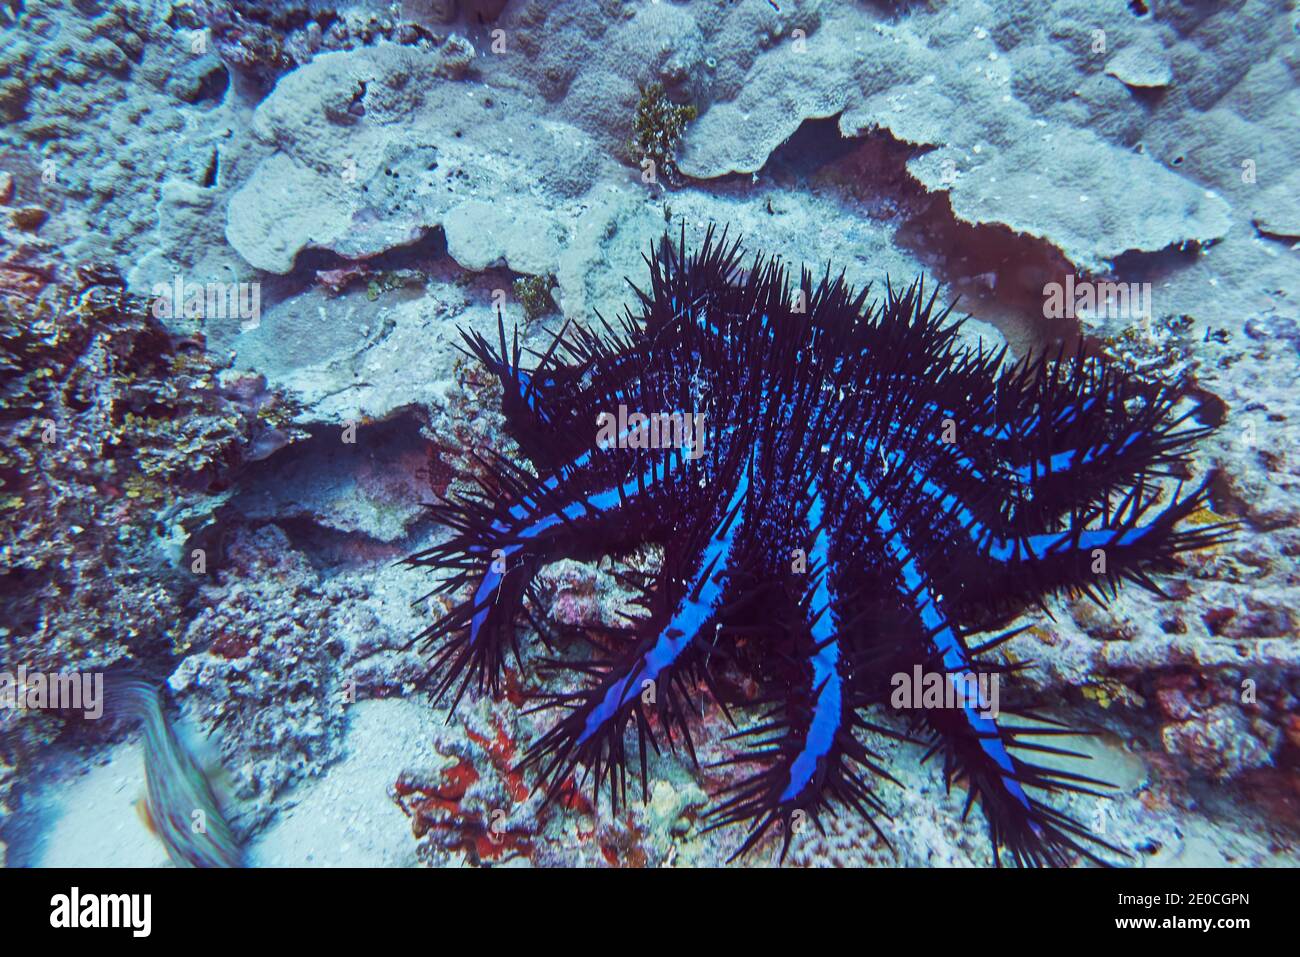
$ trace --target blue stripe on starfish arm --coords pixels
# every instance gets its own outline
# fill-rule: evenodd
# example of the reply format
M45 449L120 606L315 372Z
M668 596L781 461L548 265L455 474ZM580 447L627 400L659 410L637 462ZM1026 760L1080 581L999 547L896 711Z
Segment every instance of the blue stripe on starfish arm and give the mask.
M1085 553L1100 548L1126 547L1140 542L1149 534L1162 526L1153 523L1125 529L1090 529L1031 535L1022 540L999 538L988 539L987 556L997 562L1004 563L1015 561L1037 561L1053 557L1060 557L1072 553Z
M469 550L473 553L492 555L491 561L475 592L474 605L475 610L470 625L470 645L476 642L495 602L492 594L499 589L510 571L509 560L548 531L569 521L611 513L641 492L650 488L675 468L676 456L667 456L653 463L644 473L617 486L577 499L559 510L545 513L527 525L511 528L494 521L492 528L503 536L495 546L490 543L472 546ZM521 519L529 514L520 504L510 509L510 516ZM494 566L505 562L505 568L499 572ZM547 481L554 483L555 477Z
M631 697L638 693L644 680L654 681L677 661L699 634L720 603L737 531L743 520L742 507L749 488L748 477L742 473L718 529L710 538L701 561L701 569L691 581L690 586L677 605L670 619L644 654L622 675L609 682L604 693L591 708L577 743L583 744L618 714Z
M532 413L537 416L538 421L544 425L553 425L551 416L541 405L542 394L536 383L540 383L542 388L554 388L558 382L554 376L546 376L538 379L536 370L532 371L522 369L518 371L518 384L519 398Z
M842 721L843 688L839 668L840 652L832 606L832 597L829 581L830 572L828 535L823 523L824 505L821 494L814 482L812 503L809 512L808 523L815 532L814 542L809 554L810 567L821 569L815 585L809 610L813 621L812 636L816 649L811 659L813 692L815 696L811 719L805 734L803 746L791 764L789 781L780 799L783 803L796 800L804 791L812 779L819 760L830 752Z
M939 505L942 511L956 519L977 546L994 535L992 530L978 519L964 504L960 498L945 488L927 471L913 461L909 462L902 450L895 450L882 456L891 469L906 476L916 490ZM865 445L869 457L876 454L877 445L869 440ZM969 460L958 454L954 463L960 467ZM978 479L980 474L971 467L970 477ZM868 494L859 479L859 486L864 495Z
M1017 423L989 424L968 423L966 428L984 439L1003 442L1015 439L1025 441L1035 437L1043 422L1041 411L1035 411L1028 414ZM1067 403L1055 412L1052 418L1053 432L1068 428L1095 406L1099 397L1094 395L1078 402ZM996 409L996 396L988 395L980 404L976 414L993 415ZM945 417L957 419L956 413L932 401L923 404L922 409L929 414L940 410Z
M1054 432L1068 428L1094 407L1098 400L1098 396L1093 395L1079 402L1066 403L1052 415L1052 427ZM1013 425L1009 423L1000 427L995 437L1006 440L1016 437L1024 441L1033 438L1043 422L1042 410L1032 413L1019 423Z
M1110 441L1088 448L1080 449L1076 448L1053 454L1045 460L1037 459L1024 466L1013 467L1010 472L1022 483L1030 483L1036 478L1065 473L1075 468L1090 464L1105 455L1121 455L1142 436L1142 432L1134 431L1121 442Z
M1154 524L1136 526L1128 529L1090 529L1031 535L1020 541L995 534L993 529L975 517L957 496L945 489L915 463L904 464L902 453L896 451L885 456L886 461L906 475L920 492L940 505L943 511L956 519L976 546L990 559L999 563L1040 560L1047 557L1057 557L1072 553L1086 553L1098 548L1126 547L1137 543L1158 526Z
M877 524L885 539L885 548L897 565L901 577L902 593L916 601L915 610L942 662L945 671L957 681L975 675L968 651L941 611L937 601L888 508L881 505L877 515ZM967 723L976 734L981 748L1002 772L1000 776L1008 792L1027 809L1032 808L1029 800L1015 776L1015 769L995 721L981 714L977 704L967 704L961 709ZM860 476L857 480L859 490L871 501L871 491Z
M530 388L532 374L527 370L519 369L515 375L511 377L517 385L516 397L521 400L530 411L538 412L538 394Z
M1041 411L1034 411L1019 422L996 425L986 425L968 421L964 428L986 440L997 442L1009 442L1014 439L1023 442L1033 440L1044 422ZM1057 432L1067 429L1093 408L1098 400L1098 396L1090 396L1079 402L1068 403L1056 411L1052 417L1052 431ZM921 408L925 413L940 413L946 418L957 420L959 416L934 402L925 402ZM996 403L994 396L989 395L981 405L981 410L990 415ZM1054 470L1068 467L1063 456L1073 455L1073 449L1061 454L1062 458L1056 460ZM1017 474L1023 474L1024 469L1016 469Z
M523 495L517 503L510 507L508 514L518 525L526 521L538 511L537 500L541 495L554 492L580 472L589 466L594 452L589 449L538 484L536 491ZM671 454L655 460L638 478L628 480L622 487L624 494L630 497L638 492L643 486L648 488L678 468L682 462L682 455ZM562 510L566 518L575 518L589 511L602 512L619 505L620 501L617 485L606 490L577 500Z
M972 459L958 448L954 447L951 450L953 465L967 472L974 480L982 480L984 476ZM891 433L905 432L910 435L920 435L917 425L912 422L896 420L886 423L887 430ZM943 437L944 423L938 422L932 427L927 427L924 435L927 440L949 444ZM928 414L933 415L935 408L931 402L921 406ZM873 453L877 445L873 442L866 443ZM902 458L900 453L893 453L899 456L898 462Z

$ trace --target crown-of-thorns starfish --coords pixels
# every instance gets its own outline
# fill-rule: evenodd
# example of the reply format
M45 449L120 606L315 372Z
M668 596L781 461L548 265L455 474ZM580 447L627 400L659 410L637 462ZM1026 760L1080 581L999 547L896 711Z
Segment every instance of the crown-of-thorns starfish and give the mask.
M625 627L594 634L585 654L544 661L568 683L542 702L560 713L522 760L553 798L578 769L617 806L626 799L629 724L635 727L643 792L648 745L682 742L695 761L687 701L704 691L726 710L758 709L758 722L734 734L738 752L724 763L754 768L719 796L708 826L748 825L738 856L780 824L788 851L794 815L850 807L884 838L879 787L894 780L869 744L878 734L920 741L941 757L949 784L960 778L988 821L995 859L1008 852L1018 864L1066 863L1075 852L1096 861L1106 844L1045 799L1053 791L1092 791L1100 783L1084 775L1030 763L1027 751L1066 752L1043 742L1070 729L1031 711L1000 721L977 699L890 715L891 676L923 669L953 684L1016 669L983 656L1017 631L1004 631L1016 613L1054 590L1084 592L1102 602L1125 578L1155 589L1148 572L1168 566L1177 554L1223 541L1225 525L1179 526L1207 501L1207 487L1163 497L1160 486L1183 472L1189 447L1210 430L1190 423L1173 388L1133 378L1082 352L1007 364L1005 352L961 349L947 315L917 282L874 303L827 272L818 283L805 268L795 286L779 260L757 257L742 271L740 246L710 232L692 256L665 236L648 259L651 283L617 325L566 325L526 370L498 315L499 344L466 332L469 352L501 380L507 423L536 472L494 455L469 491L432 507L451 537L407 561L448 572L434 593L459 596L449 612L417 637L430 648L432 690L457 704L469 688L498 694L507 654L519 659L522 615L550 638L535 612L532 577L548 561L626 553L647 542L662 546L662 568L648 580L638 580L640 612ZM653 441L658 412L679 413L677 423L703 423L701 433ZM620 406L651 418L617 417L624 430L610 441L608 426Z

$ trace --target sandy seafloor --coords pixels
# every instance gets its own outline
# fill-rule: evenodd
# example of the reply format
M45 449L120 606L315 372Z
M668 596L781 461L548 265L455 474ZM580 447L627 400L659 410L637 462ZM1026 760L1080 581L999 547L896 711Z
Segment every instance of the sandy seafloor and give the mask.
M451 721L415 687L424 659L407 645L426 620L427 575L395 563L445 535L423 512L471 447L509 450L496 389L455 351L460 327L495 333L496 302L535 348L563 321L615 315L645 271L641 255L669 223L696 242L712 222L789 261L843 267L854 284L924 275L972 316L964 335L1020 354L1079 338L1142 372L1179 381L1219 429L1193 453L1190 479L1212 476L1212 515L1241 522L1236 538L1159 577L1167 600L1128 586L1105 608L1059 596L1025 613L1008 658L1029 662L1019 692L1099 736L1076 743L1095 756L1088 772L1117 785L1104 809L1089 797L1055 799L1144 866L1290 866L1300 860L1297 417L1300 413L1300 18L1294 3L1109 0L895 3L780 0L357 3L25 0L0 5L0 286L6 297L3 668L98 669L131 661L171 689L178 722L211 767L252 865L719 864L739 843L737 831L702 833L701 814L717 781L674 756L652 760L650 798L614 818L579 807L543 809L512 763L545 726L510 699L470 698ZM137 811L144 791L140 732L129 725L0 712L0 859L11 865L171 865ZM903 788L883 789L892 852L851 814L793 842L791 864L989 866L983 822L912 747L881 743ZM111 348L119 332L78 336L88 313L65 310L38 327L39 303L115 287L108 266L146 303L181 284L257 289L260 315L177 313L158 320L174 342L165 369ZM607 560L557 563L541 575L552 612L578 622L612 622L623 598ZM1151 315L1048 317L1042 287L1065 277L1151 284ZM636 127L643 89L696 109L646 182ZM701 719L702 760L726 756L720 714ZM527 277L539 277L550 298L526 315ZM771 863L779 844L766 842L745 863ZM57 421L58 441L37 445L45 420ZM506 808L506 840L487 827Z

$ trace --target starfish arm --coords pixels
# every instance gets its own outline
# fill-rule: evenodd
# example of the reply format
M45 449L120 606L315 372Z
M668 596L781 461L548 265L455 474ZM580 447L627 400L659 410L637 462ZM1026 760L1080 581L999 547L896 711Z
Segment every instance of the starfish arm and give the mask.
M1140 484L1131 488L1112 511L1073 514L1060 531L1019 536L993 533L987 527L965 524L963 533L975 548L957 554L947 578L953 583L951 590L962 605L984 602L1034 601L1053 591L1080 592L1100 600L1103 594L1111 594L1126 579L1159 593L1160 588L1149 572L1168 568L1176 555L1220 544L1231 533L1231 522L1186 526L1185 519L1208 506L1209 487L1207 482L1184 496L1177 489L1163 507Z
M1182 395L1176 388L1123 378L1112 368L1079 356L1059 370L1041 369L1032 384L1015 380L1016 398L1002 418L1014 434L999 445L1006 498L1012 506L1008 517L1019 534L1047 531L1058 517L1104 504L1111 496L1147 479L1176 475L1190 447L1213 430L1188 423L1196 411L1177 411Z
M1006 492L980 474L969 456L958 446L938 443L918 432L908 435L890 434L887 441L866 441L866 461L878 461L884 466L897 498L920 505L929 525L950 539L949 560L956 568L944 578L963 602L990 602L995 605L1040 600L1048 591L1077 589L1095 594L1099 587L1111 591L1125 578L1154 589L1146 570L1165 566L1176 554L1217 544L1223 540L1232 526L1223 524L1186 529L1177 524L1208 503L1208 485L1183 498L1176 491L1170 504L1152 514L1155 498L1140 480L1123 491L1116 507L1080 504L1065 518L1063 531L1021 532L1024 522L1007 521L996 511L996 503L1006 499ZM1059 453L1070 459L1075 453Z
M612 807L617 808L625 799L626 754L623 735L629 720L636 723L641 741L642 783L645 787L646 735L654 736L647 719L646 705L651 702L670 741L676 729L694 755L685 718L682 673L692 671L699 657L695 653L702 637L714 631L721 612L734 595L730 585L750 482L743 473L702 550L689 546L665 562L666 567L675 568L689 555L695 568L671 606L637 624L640 637L627 652L612 660L589 689L552 699L550 704L568 707L568 713L528 749L522 765L539 769L539 780L553 798L574 768L584 764L597 792L607 778Z
M935 676L946 696L937 704L922 696L920 688L913 688L910 700L894 699L890 703L903 708L936 742L930 753L942 750L948 782L963 778L968 784L967 812L977 799L988 823L995 856L1005 847L1019 863L1060 862L1067 850L1093 857L1087 843L1101 843L1065 815L1027 793L1027 786L1050 791L1077 789L1084 783L1100 783L1069 772L1049 770L1022 760L1012 753L1013 748L1024 747L1019 738L1045 733L1041 727L1009 728L998 723L996 711L984 700L956 694L958 689L987 688L993 674L1006 668L977 662L956 625L950 620L909 528L910 516L895 513L860 476L855 480L884 554L889 561L899 601L898 608L913 637L897 659L902 677L919 667L924 675Z
M676 480L684 459L677 453L651 459L635 458L635 474L620 481L609 479L616 465L595 459L601 452L592 449L542 480L521 472L497 476L506 487L509 505L485 494L456 500L434 507L435 516L458 532L448 540L407 559L408 564L455 570L434 592L451 593L470 587L469 595L415 639L436 648L428 676L436 681L434 695L440 698L459 680L453 700L453 707L472 681L497 693L507 650L518 652L514 623L526 590L539 567L554 558L580 550L585 543L617 540L631 523L636 509ZM575 494L575 489L595 484L597 490Z
M821 831L820 811L838 805L850 807L863 817L887 846L888 842L876 823L877 817L889 817L863 771L897 783L859 741L855 731L872 727L859 716L860 699L851 685L847 649L843 648L835 599L837 574L831 560L831 527L824 497L814 481L807 516L808 533L813 543L807 555L812 579L800 607L805 617L794 641L802 650L806 684L772 691L777 699L755 727L731 736L749 743L749 749L722 764L758 764L760 769L724 790L725 799L709 813L708 830L743 823L750 827L745 839L732 856L733 860L751 850L773 826L780 826L783 837L780 855L783 861L806 814Z

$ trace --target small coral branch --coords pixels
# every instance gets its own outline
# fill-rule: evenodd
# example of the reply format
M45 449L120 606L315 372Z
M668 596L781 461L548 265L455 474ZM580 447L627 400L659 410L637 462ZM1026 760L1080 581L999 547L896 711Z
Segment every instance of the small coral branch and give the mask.
M643 170L656 176L661 175L671 185L680 181L681 175L676 163L675 152L687 124L697 118L698 112L694 104L678 105L670 100L661 84L655 83L642 90L634 123L635 135L629 147L633 159L642 166ZM647 166L647 161L654 166Z

